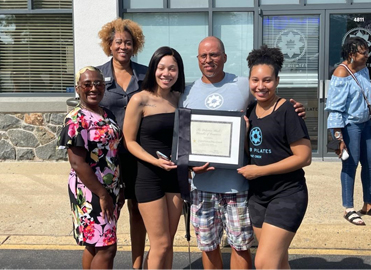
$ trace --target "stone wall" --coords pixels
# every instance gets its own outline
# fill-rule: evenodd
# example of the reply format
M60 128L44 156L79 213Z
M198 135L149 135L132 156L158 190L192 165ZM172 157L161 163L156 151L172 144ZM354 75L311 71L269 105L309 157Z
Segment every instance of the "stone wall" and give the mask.
M7 113L3 114L0 114L0 160L15 160L19 161L28 160L32 161L53 160L67 160L67 154L65 150L57 150L56 147L59 134L61 130L64 118L66 114L64 113Z

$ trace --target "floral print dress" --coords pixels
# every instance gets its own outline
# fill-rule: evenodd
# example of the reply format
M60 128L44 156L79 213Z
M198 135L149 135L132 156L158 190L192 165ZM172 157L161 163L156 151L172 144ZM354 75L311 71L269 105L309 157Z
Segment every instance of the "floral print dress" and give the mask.
M73 146L85 148L88 152L86 160L94 172L100 182L106 189L111 196L115 205L114 220L109 223L107 218L103 219L101 213L100 201L98 196L90 191L79 178L75 171L71 168L68 185L71 207L73 218L73 227L74 237L78 245L92 246L99 247L111 245L117 243L116 230L116 226L119 210L117 205L119 192L119 165L117 154L117 150L121 137L121 133L120 129L116 123L114 115L108 110L104 110L103 116L82 108L79 105L67 114L59 139L59 149L65 149Z

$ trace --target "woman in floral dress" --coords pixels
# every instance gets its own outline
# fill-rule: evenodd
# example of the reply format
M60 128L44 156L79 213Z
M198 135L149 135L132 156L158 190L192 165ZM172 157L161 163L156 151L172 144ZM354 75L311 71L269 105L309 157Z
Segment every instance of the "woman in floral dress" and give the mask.
M64 126L60 134L59 149L67 149L71 168L69 179L69 193L73 218L73 226L74 236L77 244L85 246L82 261L83 269L97 268L104 269L113 268L113 262L117 249L116 224L124 199L122 185L119 180L119 170L117 154L117 148L121 139L121 132L115 121L115 117L110 111L99 106L104 94L105 88L103 77L100 71L94 67L85 67L76 74L76 84L75 88L80 98L80 104L66 115Z

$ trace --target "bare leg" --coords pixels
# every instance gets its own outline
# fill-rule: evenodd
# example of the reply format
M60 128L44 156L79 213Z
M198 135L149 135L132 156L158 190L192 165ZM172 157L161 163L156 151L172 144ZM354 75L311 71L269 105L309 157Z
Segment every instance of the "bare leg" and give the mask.
M91 267L91 263L95 255L95 248L90 246L86 246L83 253L82 262L82 268L85 269L90 269Z
M207 252L203 251L202 254L202 258L203 268L206 269L222 269L223 267L223 263L219 245L218 245L216 249L212 251Z
M116 244L104 247L95 247L95 255L91 263L91 269L113 269L113 264L117 249L117 245Z
M245 251L236 251L236 250L232 248L231 258L230 263L230 269L252 269L252 263L251 254L249 249Z
M140 203L138 204L140 212L142 216L148 235L150 242L150 252L148 256L148 269L164 269L166 260L166 254L171 251L171 239L169 229L169 225L168 212L166 198L165 196L157 200L145 203Z
M169 228L170 235L171 241L171 249L169 253L168 251L166 258L165 267L166 269L170 269L172 268L173 260L173 247L174 237L176 233L178 226L179 221L182 211L183 201L179 193L166 193L165 195L166 199L168 212Z
M130 228L131 247L132 257L132 265L133 269L141 269L143 260L145 244L146 231L143 220L138 208L138 202L134 199L128 199L127 204L129 212Z
M296 233L290 232L285 230L269 224L263 222L263 226L260 230L258 239L259 243L255 258L255 265L256 269L278 269L281 267L288 267L288 249L290 244L292 240ZM254 227L254 232L256 229Z

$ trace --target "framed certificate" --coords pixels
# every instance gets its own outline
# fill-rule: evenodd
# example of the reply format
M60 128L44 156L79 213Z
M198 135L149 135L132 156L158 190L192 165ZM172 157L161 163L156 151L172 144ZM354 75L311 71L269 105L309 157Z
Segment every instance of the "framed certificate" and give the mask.
M230 169L242 167L244 165L244 144L246 133L246 124L243 116L244 112L228 111L192 110L186 109L190 112L187 117L180 117L179 113L184 109L181 108L176 111L173 136L172 161L176 164L180 155L188 155L188 166L201 166L210 161L210 166L218 168L228 168ZM184 118L190 118L187 120Z

